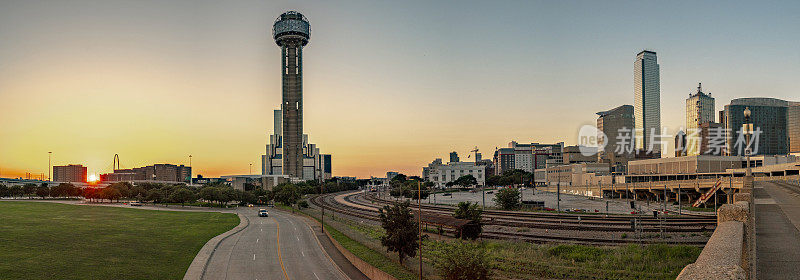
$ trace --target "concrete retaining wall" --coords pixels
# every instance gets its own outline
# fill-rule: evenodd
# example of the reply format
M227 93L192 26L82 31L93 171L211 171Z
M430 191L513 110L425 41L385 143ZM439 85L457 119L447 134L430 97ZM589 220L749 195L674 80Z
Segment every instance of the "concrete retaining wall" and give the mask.
M328 231L325 231L325 233L329 238L334 245L355 267L361 271L364 275L373 280L396 280L398 279L389 274L375 267L364 261L339 244L337 240L332 237Z
M754 227L752 197L750 192L745 191L742 193L736 194L734 198L736 202L732 204L726 204L718 209L718 224L714 232L695 263L688 265L682 270L677 279L756 279L753 267L754 261Z

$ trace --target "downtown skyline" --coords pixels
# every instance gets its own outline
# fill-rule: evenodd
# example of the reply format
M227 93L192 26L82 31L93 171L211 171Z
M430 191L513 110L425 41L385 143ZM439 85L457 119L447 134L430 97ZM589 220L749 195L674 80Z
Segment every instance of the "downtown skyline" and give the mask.
M475 2L468 5L377 3L256 3L225 3L177 1L166 7L152 2L73 3L42 3L0 4L0 44L0 176L21 177L25 172L47 174L47 152L53 151L53 165L84 164L92 175L108 172L114 154L120 154L123 169L157 163L188 164L188 155L193 155L194 173L210 177L228 174L247 174L250 162L257 166L271 130L274 104L280 104L279 54L269 33L275 15L291 8L309 16L315 37L304 50L304 131L336 158L332 167L335 176L379 177L389 169L416 176L423 165L454 150L463 155L477 145L486 157L510 141L576 144L579 126L595 123L595 113L633 102L633 64L636 54L645 48L658 53L660 66L661 124L674 134L685 122L685 99L701 81L717 100L715 112L734 98L761 96L795 101L798 92L794 77L800 72L800 55L794 50L800 41L796 2L782 6L733 3L721 8L711 2L687 3L662 8L656 3L522 3L529 9L513 9L516 4L504 3L489 7ZM739 20L740 14L759 18L758 24ZM351 11L356 4L373 13ZM575 18L557 19L554 15L575 14ZM632 13L638 9L653 11L644 15ZM664 154L671 154L671 140Z

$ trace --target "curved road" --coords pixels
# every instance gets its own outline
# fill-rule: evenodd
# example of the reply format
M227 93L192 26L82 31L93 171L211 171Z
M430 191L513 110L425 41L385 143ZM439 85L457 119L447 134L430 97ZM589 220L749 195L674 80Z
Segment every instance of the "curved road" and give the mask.
M339 279L349 279L325 252L320 242L308 223L302 218L269 208L269 217L257 217L257 208L246 208L237 210L249 220L249 225L240 232L229 237L220 243L217 249L210 258L203 279L225 279L229 280L248 279L303 279L316 280Z

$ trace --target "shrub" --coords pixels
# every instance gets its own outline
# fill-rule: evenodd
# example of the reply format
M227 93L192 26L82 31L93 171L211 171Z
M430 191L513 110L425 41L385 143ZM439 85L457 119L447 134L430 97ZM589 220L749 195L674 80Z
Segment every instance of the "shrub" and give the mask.
M490 269L489 261L487 256L486 249L481 246L476 245L470 242L458 241L448 250L444 250L435 260L435 266L439 273L441 279L450 280L470 280L474 279L479 280L489 279Z

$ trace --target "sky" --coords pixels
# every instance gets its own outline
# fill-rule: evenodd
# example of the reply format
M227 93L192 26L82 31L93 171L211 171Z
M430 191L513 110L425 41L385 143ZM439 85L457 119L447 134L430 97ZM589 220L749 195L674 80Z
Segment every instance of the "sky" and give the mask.
M0 177L48 174L48 152L52 152L52 165L84 164L90 174L110 173L114 154L119 154L123 169L159 163L187 164L191 154L194 173L210 177L239 174L260 173L260 160L272 130L272 111L281 105L280 52L271 35L272 22L283 12L297 9L311 22L312 36L304 51L304 130L323 152L333 154L333 176L381 177L389 170L418 175L426 164L455 150L464 158L476 146L486 159L510 141L576 144L579 127L597 122L595 113L633 102L633 61L643 48L657 52L660 66L662 124L673 133L685 123L685 99L700 83L715 98L718 111L733 98L762 96L798 101L800 96L797 83L800 72L800 1L394 1L73 1L1 0L0 5Z

